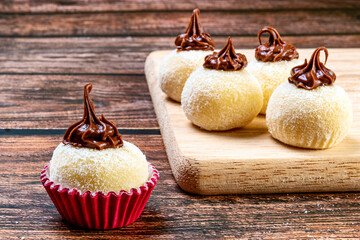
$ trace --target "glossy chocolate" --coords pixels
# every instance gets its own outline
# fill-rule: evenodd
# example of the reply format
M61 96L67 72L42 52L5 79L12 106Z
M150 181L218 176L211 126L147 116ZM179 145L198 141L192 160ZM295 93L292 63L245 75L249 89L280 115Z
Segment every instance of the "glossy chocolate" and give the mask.
M308 63L306 58L304 64L294 67L291 71L291 75L288 79L289 82L295 85L299 88L304 88L310 90L314 89L319 86L326 85L330 85L335 82L336 78L335 73L331 70L325 67L326 62L328 57L328 50L324 47L318 47L313 53ZM324 65L320 60L320 52L323 50L325 53L325 60Z
M200 12L199 9L194 9L191 18L190 23L185 33L180 35L176 37L175 41L175 45L177 46L178 51L195 50L212 50L212 52L215 48L214 40L212 38L209 33L203 32L202 32L200 27L199 20L199 16Z
M267 62L290 61L299 58L299 55L294 45L287 43L283 41L279 34L274 28L270 27L265 27L259 31L258 35L258 39L260 44L255 50L255 57L258 61ZM265 33L269 33L270 34L268 42L263 44L261 40L261 36Z
M236 53L232 42L231 37L228 37L228 41L224 48L222 49L217 53L215 52L205 57L205 63L203 64L204 68L212 69L229 71L240 70L247 66L247 60L245 55L238 53Z
M67 130L63 138L63 143L72 145L77 147L81 147L97 149L99 150L107 148L114 148L122 146L123 142L121 136L118 131L114 123L106 119L102 114L100 118L97 118L95 112L93 103L89 95L93 85L89 83L84 86L84 114L82 120L71 125Z

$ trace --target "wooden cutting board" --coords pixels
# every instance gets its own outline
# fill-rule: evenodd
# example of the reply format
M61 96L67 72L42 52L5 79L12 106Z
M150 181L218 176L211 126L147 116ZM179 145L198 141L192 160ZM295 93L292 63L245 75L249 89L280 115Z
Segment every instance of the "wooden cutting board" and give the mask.
M180 187L187 192L205 195L232 194L266 193L305 192L343 191L360 191L360 71L360 49L329 49L329 56L327 67L334 70L337 76L336 84L345 88L353 103L354 121L350 132L343 142L331 149L323 150L310 150L291 147L273 139L267 130L264 116L258 116L247 127L224 132L207 132L191 124L183 112L180 104L168 99L158 86L158 74L159 66L163 58L170 51L160 51L152 52L148 57L145 64L145 71L147 80L170 164L175 178ZM299 49L301 59L310 57L314 49ZM253 60L254 50L237 50L245 54L249 62Z

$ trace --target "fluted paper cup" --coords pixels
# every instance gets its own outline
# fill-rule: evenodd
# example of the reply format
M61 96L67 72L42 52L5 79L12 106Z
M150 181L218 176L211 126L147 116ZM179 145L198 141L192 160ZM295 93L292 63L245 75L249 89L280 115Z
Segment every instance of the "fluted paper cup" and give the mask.
M82 193L76 189L61 188L61 186L53 183L49 178L49 168L47 164L41 173L41 181L43 185L60 214L68 223L82 227L92 229L108 229L119 228L130 224L137 220L141 214L158 180L159 176L158 171L149 163L149 170L150 176L148 181L144 183L144 185L138 188L132 188L129 192L121 190L120 193L110 192L106 194L99 192L92 193L89 191Z

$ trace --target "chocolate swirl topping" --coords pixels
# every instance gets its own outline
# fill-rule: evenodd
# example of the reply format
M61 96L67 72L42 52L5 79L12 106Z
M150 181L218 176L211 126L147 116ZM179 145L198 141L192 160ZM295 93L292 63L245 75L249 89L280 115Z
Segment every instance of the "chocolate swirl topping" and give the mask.
M185 33L180 35L176 37L175 41L175 45L177 46L178 51L195 50L214 50L215 46L214 41L210 35L210 34L201 31L200 25L199 22L199 18L200 10L196 8L193 11L189 25Z
M63 138L63 143L72 145L77 147L81 147L90 148L101 150L106 148L110 148L121 147L123 143L121 136L118 131L114 123L106 119L102 114L100 118L97 118L95 114L94 105L89 95L93 85L89 83L84 86L84 114L82 120L71 125L67 130Z
M306 58L304 64L294 67L291 71L291 75L288 79L289 82L294 84L299 88L304 88L310 90L314 89L319 86L324 85L330 85L335 82L336 76L334 72L323 65L326 63L328 56L328 50L324 47L318 47L313 53L308 63ZM325 53L325 60L324 64L320 60L320 53L322 49Z
M258 35L258 39L260 44L255 50L255 58L259 61L266 62L289 61L299 58L299 55L294 45L287 43L283 41L279 34L274 28L270 27L265 27L259 31ZM264 43L261 42L261 38L262 34L267 32L270 34L268 42Z
M224 48L219 51L218 53L214 52L214 53L206 56L205 58L205 62L203 65L204 67L209 69L224 70L228 71L231 70L240 70L246 67L247 65L247 60L245 55L238 53L236 53L232 42L231 37L228 37L228 41Z

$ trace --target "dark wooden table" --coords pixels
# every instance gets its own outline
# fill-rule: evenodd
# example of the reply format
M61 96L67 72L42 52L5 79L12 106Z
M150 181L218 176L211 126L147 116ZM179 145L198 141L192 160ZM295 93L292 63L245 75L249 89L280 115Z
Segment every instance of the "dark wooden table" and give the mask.
M175 182L169 165L146 83L143 70L145 57L153 50L173 48L174 36L185 31L192 8L199 7L202 11L200 16L203 27L212 34L218 47L224 44L228 35L233 37L236 48L254 48L257 44L256 34L261 27L268 25L276 27L286 40L293 43L298 47L316 47L322 45L329 47L360 47L360 2L356 0L286 1L243 0L182 1L172 0L167 1L95 0L58 0L52 1L6 0L0 2L0 209L0 239L24 239L40 238L45 239L78 238L92 239L107 238L235 238L321 238L360 237L360 193L330 193L212 196L196 196L187 194L180 189ZM50 160L53 150L59 143L67 127L82 116L82 86L89 81L95 85L92 94L97 112L116 122L125 139L138 145L160 172L160 179L141 217L134 223L121 229L106 231L87 231L69 225L62 220L42 186L39 179L41 169Z

